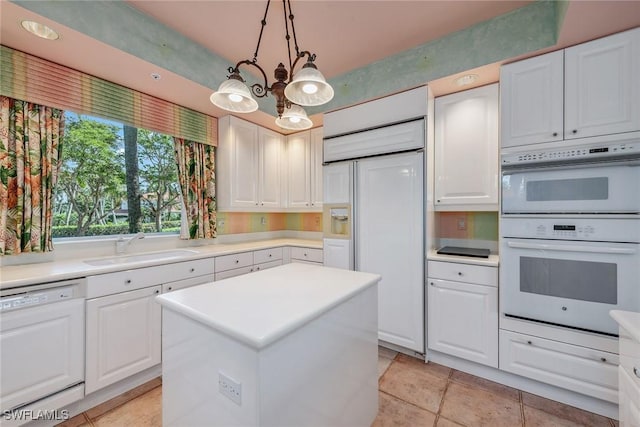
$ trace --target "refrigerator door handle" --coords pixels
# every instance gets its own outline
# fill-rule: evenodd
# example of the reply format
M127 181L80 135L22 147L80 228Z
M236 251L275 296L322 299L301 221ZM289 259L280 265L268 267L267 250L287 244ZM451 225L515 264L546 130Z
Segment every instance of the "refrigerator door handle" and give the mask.
M354 271L358 271L359 266L357 260L357 253L358 249L356 243L358 235L358 222L357 218L358 212L358 205L356 199L357 179L357 175L358 161L353 161L351 173L352 180L351 181L351 194L352 218L351 222L352 230L352 240L351 240L353 248L351 252L353 269Z

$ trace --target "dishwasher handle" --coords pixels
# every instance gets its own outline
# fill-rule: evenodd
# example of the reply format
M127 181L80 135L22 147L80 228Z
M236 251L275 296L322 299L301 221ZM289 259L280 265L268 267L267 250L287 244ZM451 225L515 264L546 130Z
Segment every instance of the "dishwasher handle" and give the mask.
M600 246L595 247L580 245L560 245L536 243L507 242L507 246L510 248L521 249L530 249L554 251L573 252L603 253L610 254L621 254L625 255L630 254L635 254L637 250L630 248L623 248Z

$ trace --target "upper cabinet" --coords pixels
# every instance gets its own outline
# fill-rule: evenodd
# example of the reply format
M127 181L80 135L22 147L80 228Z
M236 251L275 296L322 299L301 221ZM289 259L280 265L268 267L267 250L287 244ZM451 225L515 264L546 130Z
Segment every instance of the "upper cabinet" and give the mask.
M637 77L640 73L640 28L631 30L562 50L503 66L501 70L501 147L508 147L636 131L640 130L640 82Z
M227 116L219 119L219 141L216 164L217 168L217 195L218 211L261 211L280 210L284 205L284 137L279 134L232 116Z
M435 99L435 209L445 211L457 210L474 211L483 210L498 211L498 83L478 88L441 97Z
M287 136L287 158L288 182L287 205L291 210L312 211L320 211L322 207L322 127L311 130L301 132Z

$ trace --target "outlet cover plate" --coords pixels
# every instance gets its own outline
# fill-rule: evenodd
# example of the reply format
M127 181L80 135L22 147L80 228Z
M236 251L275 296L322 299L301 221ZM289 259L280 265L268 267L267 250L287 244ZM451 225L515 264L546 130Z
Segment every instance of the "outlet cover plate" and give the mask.
M241 383L234 380L221 372L219 372L219 392L240 406L241 404L242 388Z

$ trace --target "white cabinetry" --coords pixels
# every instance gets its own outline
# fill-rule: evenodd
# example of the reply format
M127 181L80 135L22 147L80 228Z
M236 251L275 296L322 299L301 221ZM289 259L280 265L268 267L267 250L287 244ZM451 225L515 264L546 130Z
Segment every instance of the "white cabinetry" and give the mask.
M640 82L637 78L640 73L640 27L628 31L501 67L501 147L508 147L636 131L640 130Z
M284 204L283 200L284 188L284 136L232 116L227 116L219 119L219 143L217 151L217 182L218 208L222 211L267 211L282 208Z
M617 403L618 399L617 368L619 360L618 355L589 348L504 330L500 330L500 369L516 374L577 392L610 402Z
M161 359L161 310L154 297L160 293L160 286L150 287L88 300L86 304L87 316L86 325L87 329L86 346L86 378L85 389L87 394L160 363Z
M156 295L160 294L163 284L174 283L192 285L213 280L214 264L210 258L92 276L87 278L86 323L86 350L85 354L86 372L85 389L88 394L135 374L160 363L161 357L161 308L155 301ZM169 290L170 285L164 289Z
M483 87L436 98L435 103L435 210L498 210L498 83Z
M287 152L288 188L287 207L293 210L314 211L320 211L322 207L322 129L320 128L289 135L287 139Z
M428 305L427 338L428 348L493 367L498 367L498 307L497 268L435 261L428 261Z

